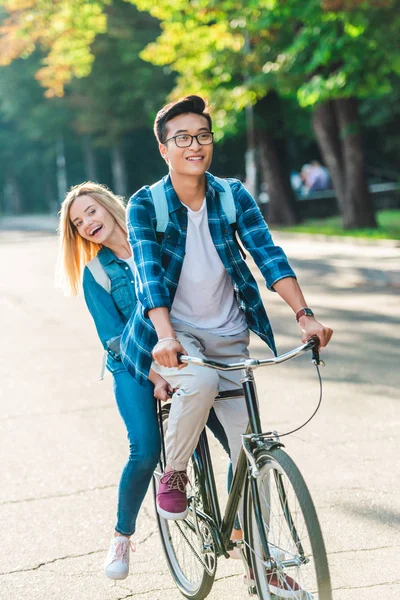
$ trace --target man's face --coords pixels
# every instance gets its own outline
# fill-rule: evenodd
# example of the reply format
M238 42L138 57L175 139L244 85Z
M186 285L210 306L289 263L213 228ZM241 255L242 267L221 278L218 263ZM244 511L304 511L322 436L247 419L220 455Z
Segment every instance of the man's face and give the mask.
M173 139L168 139L177 136L184 136L178 138L178 143L182 142L185 143L185 136L190 135L200 135L200 140L202 140L201 134L207 134L210 130L207 119L199 114L189 113L177 116L166 123L166 139L170 140L163 144L159 144L160 153L166 161L171 171L181 175L203 175L207 170L211 164L213 152L213 144L204 145L200 144L196 138L192 139L190 146L184 147L178 147ZM186 142L191 142L189 138Z

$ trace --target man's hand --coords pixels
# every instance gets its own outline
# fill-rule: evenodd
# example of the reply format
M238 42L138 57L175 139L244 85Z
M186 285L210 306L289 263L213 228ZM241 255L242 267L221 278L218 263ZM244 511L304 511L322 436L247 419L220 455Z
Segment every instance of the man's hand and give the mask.
M305 343L313 336L318 336L320 343L320 348L325 347L329 342L333 334L333 330L332 329L317 321L314 317L302 316L299 320L299 324L301 328L302 332L302 342Z
M166 340L158 343L153 349L152 356L155 361L161 366L169 368L177 367L179 369L183 368L187 366L186 364L179 364L177 354L187 354L186 350L182 346L179 341L170 340Z

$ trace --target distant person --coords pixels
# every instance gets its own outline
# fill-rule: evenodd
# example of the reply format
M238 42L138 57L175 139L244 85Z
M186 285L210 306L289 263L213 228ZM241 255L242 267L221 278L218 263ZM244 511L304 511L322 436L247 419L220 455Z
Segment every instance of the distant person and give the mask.
M323 191L331 188L331 181L329 172L319 161L315 160L310 164L304 165L301 172L301 176L303 181L303 188L305 194L311 193L309 192Z
M71 188L62 204L59 225L60 242L59 277L65 290L77 294L83 281L83 290L87 306L94 320L98 335L107 354L107 369L111 372L116 403L127 430L130 452L119 483L117 515L115 530L104 565L104 572L107 577L118 580L126 578L129 572L129 553L133 548L130 539L135 530L137 516L159 458L160 444L155 398L166 401L174 390L159 374L150 369L148 380L140 385L128 372L121 361L119 346L120 337L137 303L134 282L135 267L125 225L125 208L122 199L113 194L107 187L96 183L87 182ZM208 424L228 452L229 447L221 425L212 413Z

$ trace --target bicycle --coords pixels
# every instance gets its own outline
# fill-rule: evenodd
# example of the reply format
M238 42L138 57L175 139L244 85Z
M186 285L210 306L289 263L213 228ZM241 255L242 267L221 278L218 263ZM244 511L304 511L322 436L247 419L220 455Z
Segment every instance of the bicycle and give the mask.
M243 390L229 390L218 395L216 400L225 400L244 395L249 417L248 430L242 436L242 447L223 517L221 517L212 464L205 429L201 435L197 447L191 458L187 473L191 484L188 494L189 513L184 520L166 521L156 512L163 547L170 571L180 592L188 599L203 600L209 594L214 581L218 557L229 557L228 551L238 547L244 565L249 594L264 600L285 598L299 600L332 600L330 577L324 542L317 516L309 491L300 472L288 454L282 450L283 445L276 432L262 432L253 370L259 367L278 364L297 357L311 349L313 356L313 362L317 367L320 363L317 340L311 339L306 344L275 358L261 360L249 359L239 363L225 364L195 357L181 356L181 361L219 370L245 370L241 381ZM243 541L232 543L230 537L243 493ZM165 468L165 448L163 442L159 468L154 472L153 487L156 496L159 480ZM168 417L168 407L163 407L159 413L162 438Z

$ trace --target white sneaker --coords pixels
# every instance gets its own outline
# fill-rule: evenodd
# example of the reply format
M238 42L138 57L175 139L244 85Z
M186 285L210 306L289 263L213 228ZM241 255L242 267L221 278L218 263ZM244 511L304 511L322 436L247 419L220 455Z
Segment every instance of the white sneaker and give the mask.
M108 552L108 553L104 562L104 574L108 577L115 580L121 580L126 578L129 573L129 564L130 550L135 551L135 546L130 540L130 539L124 536L118 536L112 538Z

